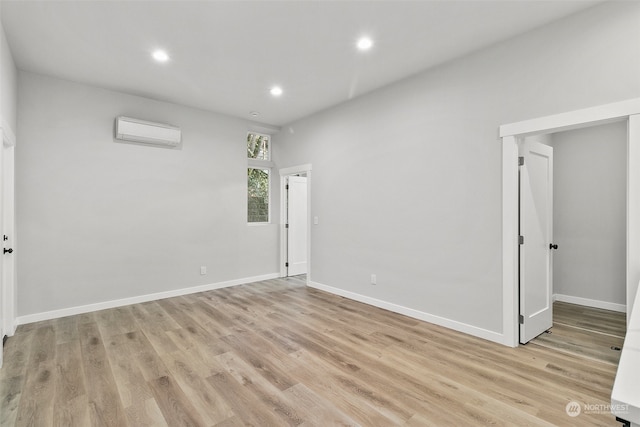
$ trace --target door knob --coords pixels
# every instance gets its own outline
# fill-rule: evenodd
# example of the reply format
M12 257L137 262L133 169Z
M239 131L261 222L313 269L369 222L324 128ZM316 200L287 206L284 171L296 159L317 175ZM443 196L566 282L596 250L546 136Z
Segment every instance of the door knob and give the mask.
M552 242L549 246L549 249L553 249L557 250L558 249L558 245L556 244L552 244Z
M13 251L13 249L12 248L6 249L8 248L4 248L4 254L8 253L12 253Z

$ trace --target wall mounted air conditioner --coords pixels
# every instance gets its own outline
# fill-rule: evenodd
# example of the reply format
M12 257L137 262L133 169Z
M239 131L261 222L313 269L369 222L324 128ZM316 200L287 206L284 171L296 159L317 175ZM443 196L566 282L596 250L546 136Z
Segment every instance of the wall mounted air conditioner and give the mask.
M115 134L116 139L127 141L137 142L155 145L175 147L181 143L181 128L165 124L157 123L121 116L116 118Z

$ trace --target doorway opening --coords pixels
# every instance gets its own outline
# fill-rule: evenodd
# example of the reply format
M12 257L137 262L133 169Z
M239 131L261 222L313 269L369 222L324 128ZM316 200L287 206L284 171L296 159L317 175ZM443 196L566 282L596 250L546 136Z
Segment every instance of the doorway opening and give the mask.
M280 240L281 244L281 277L296 277L308 283L310 279L310 227L311 223L310 208L311 165L307 164L279 170L281 181L281 236Z
M519 345L519 251L519 222L518 201L519 193L518 176L519 162L518 141L528 136L582 128L619 121L627 121L627 163L628 167L626 193L626 283L627 322L631 311L640 279L640 98L625 101L500 126L500 135L502 139L503 167L502 193L503 203L503 344L514 347Z
M558 351L617 365L626 329L626 220L627 120L561 132L526 137L520 144L520 156L529 152L522 149L533 145L549 151L552 168L542 179L531 174L527 166L535 169L537 158L520 166L520 175L538 181L532 188L541 191L548 182L551 206L547 215L540 214L546 204L537 200L534 211L527 216L535 218L533 230L523 230L522 196L520 206L520 234L526 236L519 253L539 249L540 255L535 261L543 260L544 265L525 264L526 269L545 271L546 275L530 271L524 278L538 280L528 286L523 286L523 264L520 265L520 315L526 307L525 322L532 312L537 317L544 314L542 307L549 311L544 324L536 329L520 323L520 344L530 342ZM541 224L547 224L548 234L536 247L535 236ZM549 282L545 292L538 288L547 278ZM531 193L531 188L524 188L521 181L520 193ZM522 290L531 292L529 297Z

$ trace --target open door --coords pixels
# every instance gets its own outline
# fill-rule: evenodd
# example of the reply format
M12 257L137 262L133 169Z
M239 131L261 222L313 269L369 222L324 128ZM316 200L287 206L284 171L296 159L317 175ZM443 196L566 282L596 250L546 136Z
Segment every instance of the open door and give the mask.
M297 176L289 176L287 184L287 276L293 276L307 273L307 224L308 220L307 203L307 177Z
M530 141L524 141L520 147L520 244L519 290L520 294L520 342L524 344L552 327L552 262L551 253L553 246L552 242L553 196L553 147Z
M0 337L2 344L0 344L0 369L3 364L3 358L4 336L6 335L5 312L5 283L4 278L5 272L4 257L0 259ZM4 233L4 190L5 182L4 153L4 133L2 127L0 127L0 179L2 180L0 184L0 233Z
M0 260L0 339L14 334L15 303L15 273L14 238L15 234L14 219L14 141L0 126L0 176L1 180L0 187L0 234L2 238L2 252ZM0 351L0 367L2 364L2 351Z

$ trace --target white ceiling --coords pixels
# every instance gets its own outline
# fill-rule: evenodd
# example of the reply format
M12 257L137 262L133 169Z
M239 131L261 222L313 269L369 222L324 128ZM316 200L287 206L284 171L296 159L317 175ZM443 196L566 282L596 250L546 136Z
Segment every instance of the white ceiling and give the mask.
M256 121L275 125L282 125L437 65L592 6L600 1L478 0L470 1L210 1L62 1L0 0L2 23L18 68L120 91L250 119L249 111L259 111ZM356 39L366 33L376 43L371 51L365 53L355 50ZM165 64L156 64L149 55L156 48L166 48L172 60ZM273 99L268 88L276 84L282 86L285 95Z

